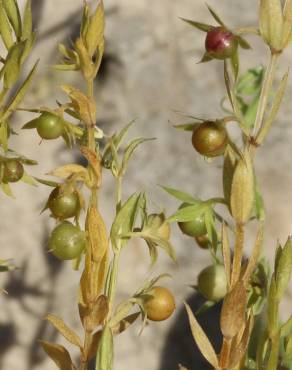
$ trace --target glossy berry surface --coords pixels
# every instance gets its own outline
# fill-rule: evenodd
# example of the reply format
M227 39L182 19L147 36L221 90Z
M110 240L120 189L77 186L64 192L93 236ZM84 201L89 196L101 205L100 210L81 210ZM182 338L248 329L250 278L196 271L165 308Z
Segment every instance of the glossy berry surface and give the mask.
M144 305L145 311L146 309L148 319L152 321L163 321L171 316L175 309L175 301L173 296L171 292L166 288L159 286L155 286L150 290L151 297L145 299Z
M78 212L79 208L79 201L78 194L75 192L70 193L60 194L60 188L55 188L51 193L49 197L48 206L54 217L58 219L65 219L76 216Z
M58 116L48 112L43 112L37 119L37 124L36 128L39 135L42 139L51 140L56 139L62 135L64 131L64 125L62 119Z
M215 157L224 154L228 141L228 135L226 130L224 126L216 122L206 121L194 129L192 137L192 143L194 148L202 155L209 157Z
M227 282L225 270L223 265L210 265L201 271L198 277L198 290L207 300L214 301L218 301L224 298L227 292Z
M48 248L52 252L54 256L61 260L70 260L79 257L83 250L85 249L86 243L85 233L78 228L78 227L67 221L63 221L53 230L51 235L49 239Z
M204 235L208 232L207 231L205 223L205 219L203 214L201 214L197 216L191 221L183 222L178 222L179 227L183 233L184 234L192 237L196 237ZM191 205L187 203L183 203L179 208L180 209L181 209Z
M12 182L18 182L22 177L24 173L24 168L21 162L20 161L11 159L12 160L9 160L4 163L4 169L3 180L5 183Z
M223 27L216 27L207 33L205 43L205 47L207 52L212 58L222 60L229 58L233 56L237 50L238 42L234 34Z

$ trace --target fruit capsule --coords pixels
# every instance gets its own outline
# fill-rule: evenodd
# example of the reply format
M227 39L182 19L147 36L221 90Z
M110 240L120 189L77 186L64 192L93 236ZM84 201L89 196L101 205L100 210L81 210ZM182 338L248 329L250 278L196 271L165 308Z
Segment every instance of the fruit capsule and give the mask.
M37 119L37 124L36 128L39 135L42 139L51 140L56 139L62 135L64 131L64 124L62 118L54 114L47 112L43 112Z
M156 231L160 238L168 240L170 239L171 229L169 223L165 221L165 217L163 213L161 214L150 214L148 218L147 225L152 228L157 230Z
M210 265L201 271L198 277L198 290L207 300L214 301L218 301L224 298L227 292L227 282L225 270L223 265Z
M198 237L206 234L207 232L204 215L200 214L191 221L182 222L178 222L178 225L182 232L186 235L193 237ZM185 207L190 206L190 204L186 203L184 203L178 208L181 209Z
M22 177L24 173L24 169L22 164L20 161L13 159L9 160L7 160L4 164L3 182L7 183L10 182L18 182Z
M206 234L201 236L195 237L195 239L199 247L203 249L208 249L209 245L210 245L210 241L208 237L208 234L207 236Z
M206 121L194 129L192 137L192 143L194 148L201 154L207 157L215 157L224 154L226 147L228 143L228 135L226 130L223 124L217 123L219 122Z
M77 192L66 193L64 194L60 194L60 188L55 188L50 194L48 202L48 206L54 217L58 219L65 219L76 216L78 212L79 208L79 200Z
M171 292L166 288L159 286L155 286L150 290L151 297L145 299L144 303L144 307L146 311L148 319L152 321L163 321L171 316L175 309L175 301L173 296Z
M78 228L78 227L67 221L63 221L53 230L51 235L49 239L48 246L49 250L53 253L53 255L61 260L70 260L79 257L82 252L86 246L86 240L85 233Z
M232 57L236 53L238 46L238 42L235 35L224 27L218 27L211 29L207 34L205 42L205 47L207 52L209 56L215 59L223 60Z

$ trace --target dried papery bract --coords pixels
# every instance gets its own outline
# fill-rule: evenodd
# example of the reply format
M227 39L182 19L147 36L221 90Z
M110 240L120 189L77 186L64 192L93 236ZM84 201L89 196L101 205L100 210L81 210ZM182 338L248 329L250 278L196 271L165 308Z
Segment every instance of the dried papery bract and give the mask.
M220 325L223 338L220 353L216 354L207 336L198 323L190 308L186 306L192 333L198 347L204 357L215 369L226 370L260 369L277 370L286 366L291 366L292 342L288 339L292 332L291 318L281 327L279 323L279 305L292 275L291 254L291 237L284 246L278 246L275 258L274 273L270 276L268 264L261 256L264 244L264 227L265 215L264 202L256 172L256 153L265 140L279 111L286 89L289 73L284 74L274 95L274 86L276 71L282 52L288 45L291 40L292 1L270 0L260 0L259 29L255 27L244 27L232 28L227 26L212 8L208 8L218 27L195 21L182 19L192 26L207 33L206 46L207 51L200 62L208 62L215 58L223 60L223 74L226 90L226 97L223 101L223 108L231 115L215 120L222 123L228 140L223 151L214 153L223 156L223 199L219 197L203 200L177 189L165 188L168 193L180 201L184 201L187 205L168 219L192 225L200 215L210 240L209 249L213 264L203 269L198 275L198 284L194 288L207 299L196 313L204 312L219 300L223 300L220 319ZM248 45L242 35L257 34L270 49L270 60L265 71L258 68L249 70L244 76L239 75L239 54L231 46L229 50L228 38L232 36L243 49L249 49ZM195 115L186 115L190 122L174 126L187 132L193 131L193 144L200 154L208 158L213 143L204 137L194 141L195 134L205 123L215 121L206 119L202 120ZM250 257L246 257L246 227L251 221L258 223L258 230ZM228 126L231 121L237 124L242 140L236 140L230 135ZM249 350L250 338L255 336L257 329L253 323L262 321L263 330L253 342L253 351ZM232 219L227 221L216 208L218 204L224 204ZM213 54L216 48L226 48L226 53ZM190 230L180 227L183 233L192 237ZM260 317L265 305L267 310L267 318ZM225 278L224 291L221 283L223 274ZM204 144L204 151L198 150Z

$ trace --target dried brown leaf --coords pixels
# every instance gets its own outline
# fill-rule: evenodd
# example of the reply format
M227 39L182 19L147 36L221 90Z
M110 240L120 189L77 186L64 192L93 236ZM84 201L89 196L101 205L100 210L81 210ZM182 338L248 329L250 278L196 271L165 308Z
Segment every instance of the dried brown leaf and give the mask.
M101 182L101 158L94 152L86 147L82 147L81 146L80 151L85 158L87 159L90 164L96 178L96 183L94 184L98 187L100 186Z
M83 347L80 339L78 335L63 322L63 320L54 315L50 314L49 314L44 318L47 320L56 328L61 335L71 343L75 345L81 349Z
M231 262L230 245L227 227L224 221L222 224L222 250L224 263L226 276L228 288L228 290L231 285Z
M39 341L42 346L44 350L48 355L55 363L60 370L74 370L75 368L73 364L69 353L63 346L56 344L44 341Z
M225 296L222 307L221 314L220 322L221 330L225 338L230 339L237 335L244 324L245 320L245 316L247 301L247 294L246 290L242 281L239 281L229 293Z
M191 328L191 329L194 339L202 354L205 358L214 368L218 368L219 367L218 360L216 353L213 347L205 333L194 316L189 305L185 303L186 308Z

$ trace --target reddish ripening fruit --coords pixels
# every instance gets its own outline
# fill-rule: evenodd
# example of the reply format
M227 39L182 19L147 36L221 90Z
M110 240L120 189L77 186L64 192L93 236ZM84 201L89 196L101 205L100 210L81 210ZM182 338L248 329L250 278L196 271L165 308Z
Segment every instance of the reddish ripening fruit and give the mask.
M186 235L193 237L198 237L206 234L207 232L204 215L202 214L193 219L192 221L180 222L178 222L178 225L182 232ZM178 208L180 209L184 208L191 205L192 204L184 203Z
M167 289L163 287L159 286L155 286L150 290L151 297L145 299L144 303L144 307L146 311L148 319L152 321L163 321L171 316L175 309L175 301L173 296L171 292Z
M79 208L79 199L78 195L76 191L70 193L60 194L60 188L55 188L50 194L48 202L48 206L54 217L58 219L65 219L76 216L78 212Z
M217 122L206 121L194 129L192 137L192 143L194 148L202 155L208 157L215 157L224 154L226 147L228 143L228 135L224 125Z
M223 60L232 57L237 50L238 46L238 42L235 35L224 27L218 27L211 29L207 34L205 42L205 47L207 52L209 56L215 59Z
M24 173L24 168L21 162L17 160L11 159L12 160L7 160L4 164L3 182L7 183L10 182L15 182L19 181L22 177Z
M42 139L51 140L56 139L62 135L64 131L64 124L62 118L54 114L47 112L43 112L36 120L36 128L39 135Z
M81 231L78 227L67 221L63 221L53 230L51 235L49 239L48 248L52 252L54 256L61 260L71 260L76 258L80 256L86 245L86 241L85 232Z
M195 237L195 239L199 247L203 249L208 249L209 245L210 245L210 241L208 237L208 234L207 236L206 234L201 236Z
M201 271L198 277L198 290L207 300L214 301L218 301L224 298L227 292L227 282L225 270L223 265L210 265Z

